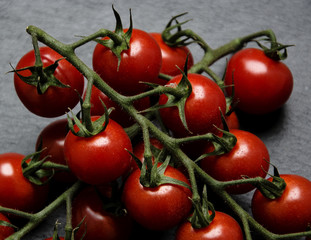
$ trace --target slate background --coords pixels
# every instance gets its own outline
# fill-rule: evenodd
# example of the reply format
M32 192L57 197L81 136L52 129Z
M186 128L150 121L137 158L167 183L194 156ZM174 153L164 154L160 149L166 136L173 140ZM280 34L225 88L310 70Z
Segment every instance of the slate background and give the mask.
M310 175L311 163L310 159L311 153L310 143L311 125L310 91L311 5L309 0L286 0L282 1L260 0L255 1L239 0L195 0L191 1L179 0L168 1L164 0L117 0L113 1L87 0L48 1L44 0L0 0L0 134L0 153L7 152L18 152L24 154L32 153L37 136L43 127L55 119L41 118L32 114L25 109L15 93L11 74L5 74L11 69L9 63L16 65L21 56L32 48L31 39L25 31L26 27L31 24L40 27L59 40L69 42L76 40L75 35L87 35L96 31L100 28L114 29L115 22L111 8L112 3L123 18L124 27L128 27L129 11L130 7L133 13L134 27L150 32L163 30L170 17L183 12L189 12L185 19L193 19L183 28L190 28L201 36L213 47L217 47L236 37L269 28L273 29L279 41L286 44L296 44L288 50L288 58L285 62L292 71L294 78L294 88L291 98L282 109L271 115L263 117L243 117L242 128L253 132L263 140L269 149L272 163L278 166L281 173L289 173L298 174L311 179ZM64 209L60 208L34 232L24 239L40 240L52 235L54 221L58 220L65 224ZM80 57L91 66L91 57L94 45L89 44L79 50ZM143 232L138 235L154 239L173 239L174 233L170 232L165 234L150 234ZM238 199L245 208L249 209L251 193ZM225 61L213 65L214 71L221 75L223 71ZM202 56L199 47L190 47L197 61Z

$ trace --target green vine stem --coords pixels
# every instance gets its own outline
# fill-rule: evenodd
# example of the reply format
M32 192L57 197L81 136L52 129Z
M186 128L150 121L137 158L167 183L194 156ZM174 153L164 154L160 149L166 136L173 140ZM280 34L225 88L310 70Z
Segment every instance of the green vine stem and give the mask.
M80 189L83 184L82 182L78 181L74 184L68 189L42 210L36 213L27 213L20 211L12 209L5 208L0 206L0 212L8 213L11 214L19 216L19 217L27 219L28 221L23 227L13 234L7 238L5 239L8 240L17 240L22 239L25 235L29 233L35 228L45 219L60 206L63 202L67 202L67 207L71 207L71 201L74 194ZM66 225L66 235L68 230L69 231L71 232L72 226L68 226L71 225L71 221L68 221ZM71 215L69 214L68 218L71 218ZM69 239L71 238L67 238L65 239Z
M28 26L26 30L30 35L35 36L39 41L53 49L63 56L84 75L89 82L88 89L88 96L90 93L91 85L94 85L111 99L119 104L136 122L136 126L140 126L145 142L145 154L150 164L152 155L151 152L149 139L151 135L158 139L170 153L174 157L178 159L187 168L190 179L193 192L193 201L199 201L200 199L196 183L196 175L198 175L204 183L214 190L242 221L246 238L248 240L252 239L251 232L251 228L256 230L264 239L288 239L306 235L311 236L311 232L280 235L271 233L264 228L251 217L224 189L229 183L220 182L214 179L206 173L191 159L181 150L180 143L185 141L185 139L180 140L173 138L161 130L149 119L137 111L132 104L134 100L157 93L162 93L168 91L174 91L172 88L160 87L139 95L130 97L119 94L108 85L91 69L84 63L80 59L75 53L75 49L97 38L108 36L119 42L120 39L110 31L103 29L89 36L83 38L71 44L65 44L55 39L42 30L34 26ZM258 37L266 36L271 40L275 40L275 34L270 30L265 30L240 38L235 39L224 45L214 50L200 42L206 52L203 58L188 71L199 73L207 71L207 67L224 56L240 49L248 42L253 40ZM72 194L77 191L81 184L78 182L67 191L40 212L32 215L25 214L24 216L30 220L24 227L9 238L9 240L18 239L30 231L59 205L66 200L69 205ZM87 109L85 118L90 118L90 113L88 110L90 106L89 97L83 103L83 109ZM68 210L66 228L68 231L68 236L72 228L70 220L71 213ZM189 37L193 37L196 41L200 40L199 36L192 32L182 32ZM239 184L248 183L256 180L248 179L243 179L238 181ZM8 209L0 208L1 211L9 211ZM207 136L198 136L197 138L203 138ZM172 94L179 94L175 92Z

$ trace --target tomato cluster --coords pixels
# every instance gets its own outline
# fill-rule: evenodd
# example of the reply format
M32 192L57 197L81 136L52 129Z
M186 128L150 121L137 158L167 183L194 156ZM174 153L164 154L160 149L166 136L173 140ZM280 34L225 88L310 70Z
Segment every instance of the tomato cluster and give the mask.
M49 184L48 180L41 186L36 185L31 174L36 174L36 178L55 180L56 186L68 187L75 182L84 183L78 193L73 195L71 220L75 236L79 239L130 239L136 225L152 231L164 231L176 228L175 240L215 239L243 240L244 234L239 221L227 213L217 210L204 208L207 200L199 192L202 186L210 183L211 194L218 191L224 196L247 193L255 189L252 201L252 216L261 225L272 232L284 234L306 231L311 223L311 213L308 206L311 199L311 182L301 176L280 174L264 181L270 166L270 157L266 145L255 134L241 129L239 122L239 110L251 114L265 114L282 107L290 96L293 86L292 74L285 64L266 55L262 49L247 48L240 50L229 60L222 84L214 78L190 71L194 65L192 53L186 46L173 46L164 41L165 36L158 33L149 33L139 29L125 29L115 34L132 34L124 49L117 57L113 44L108 44L109 37L102 38L105 44L98 42L93 53L94 85L87 85L92 95L84 87L83 69L77 69L50 47L41 47L37 53L32 51L24 55L14 70L14 81L17 94L27 109L41 117L54 117L61 116L80 101L89 103L82 106L82 117L71 116L53 121L39 132L35 149L40 153L41 162L17 153L4 153L0 155L0 206L30 213L42 210L47 203ZM46 82L26 83L36 74L43 77L61 82L62 86L49 86L43 93L41 87ZM153 136L146 134L152 123L141 112L155 111L159 126L158 130L152 130ZM0 226L1 239L13 234L13 228ZM131 138L129 129L137 123L144 131ZM131 103L132 108L128 107L129 102L118 102L115 96L134 97ZM7 222L16 218L10 212L7 216L0 214L0 218ZM283 189L276 189L275 177L283 184ZM160 89L155 97L145 94ZM202 209L198 208L198 198L203 200ZM44 167L30 171L29 167L36 167L40 165ZM43 65L38 66L38 54ZM114 108L108 118L108 109ZM276 195L266 195L267 191ZM203 220L211 216L207 223Z

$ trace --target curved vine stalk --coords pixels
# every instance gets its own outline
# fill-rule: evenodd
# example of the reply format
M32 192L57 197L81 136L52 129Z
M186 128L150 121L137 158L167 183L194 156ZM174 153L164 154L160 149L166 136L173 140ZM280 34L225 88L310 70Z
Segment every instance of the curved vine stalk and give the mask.
M248 212L241 207L225 190L227 186L236 184L253 183L263 180L260 178L243 179L230 182L221 182L214 179L205 172L191 159L181 150L181 143L185 141L191 141L203 139L211 139L211 135L207 134L186 139L177 139L172 137L157 127L149 118L150 115L143 115L134 108L133 103L136 100L151 95L165 93L175 91L170 88L160 86L144 93L134 96L125 96L118 93L103 81L100 76L84 63L75 53L76 48L80 47L89 42L102 37L108 36L117 42L121 40L110 31L102 29L95 33L70 44L65 44L57 40L41 29L34 26L28 26L26 30L31 36L40 42L48 46L63 56L85 76L88 81L87 91L89 96L93 84L111 99L119 104L136 122L134 127L126 129L134 135L140 130L142 132L145 143L145 157L147 164L151 164L152 153L149 140L151 135L159 140L175 159L176 158L184 165L188 172L193 193L193 202L200 202L200 197L197 187L197 176L219 196L241 220L247 240L252 240L251 230L255 230L264 239L292 239L307 235L311 237L311 231L307 232L280 235L269 232L253 219ZM211 48L197 35L189 30L182 30L178 31L178 35L170 35L170 31L175 28L173 27L164 33L168 39L177 39L184 37L191 39L202 47L205 53L202 59L188 71L194 73L206 72L214 77L212 78L220 83L222 81L209 68L210 65L224 56L240 49L248 42L256 38L265 36L274 41L276 40L273 31L269 30L262 31L239 38L235 39L224 45L216 49ZM0 212L7 212L19 215L29 220L25 226L7 239L12 240L20 239L34 228L55 209L62 203L66 201L67 209L66 239L70 239L72 229L70 212L72 196L81 187L81 182L77 182L68 190L61 195L49 205L41 211L35 214L29 214L10 209L0 207ZM90 99L88 96L82 104L82 111L85 110L85 119L90 119ZM176 91L171 94L181 94Z

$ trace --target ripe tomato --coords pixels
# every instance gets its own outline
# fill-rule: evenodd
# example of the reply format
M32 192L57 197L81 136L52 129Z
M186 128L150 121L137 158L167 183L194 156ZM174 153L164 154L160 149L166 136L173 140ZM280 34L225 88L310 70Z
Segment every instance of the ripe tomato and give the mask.
M219 132L216 127L220 127L222 124L220 110L225 115L226 107L226 99L221 89L215 82L204 76L199 74L188 74L188 78L192 86L192 92L186 101L185 106L185 116L189 130L195 135L208 133L210 132L215 133ZM173 134L179 137L184 137L190 135L183 125L180 119L177 107L170 107L168 108L160 108L160 114L162 119L167 128L171 130ZM183 75L179 75L171 79L167 84L168 87L179 83ZM165 94L161 94L158 104L163 105L167 102L168 98Z
M310 207L311 197L311 181L299 175L288 174L279 175L286 183L286 187L281 197L271 200L265 197L257 189L255 192L252 199L252 209L253 217L261 224L269 230L275 233L283 234L288 233L293 233L307 230L307 226L311 224L311 211ZM269 178L270 182L273 179Z
M187 217L191 209L192 205L190 198L192 196L191 192L188 188L173 184L163 184L154 188L143 187L140 182L140 170L136 169L126 180L124 187L122 199L130 216L141 225L146 228L152 230L166 230L175 226ZM178 170L170 166L168 166L164 174L169 177L177 179L190 185L186 177Z
M37 88L24 82L14 73L14 83L17 94L21 101L30 112L42 117L57 117L65 114L68 110L68 108L74 108L79 101L79 98L76 92L77 90L81 96L82 95L84 86L84 79L83 75L66 60L65 59L58 61L58 66L53 75L62 83L71 87L69 88L63 88L50 86L44 94L38 94ZM49 47L41 47L40 51L43 67L46 67L53 64L57 60L63 57ZM16 67L17 70L23 68L35 65L35 58L34 49L23 56L18 63ZM28 70L17 72L23 76L30 76L32 73Z
M194 62L193 57L190 51L186 46L178 47L171 47L166 44L163 40L161 34L162 33L158 33L154 32L149 34L156 40L160 47L162 55L162 66L160 72L171 76L175 76L180 74L181 73L179 69L183 70L187 56L188 56L188 61L187 68L189 69L193 66ZM164 85L168 82L167 81L159 78L157 82L159 84Z
M175 240L229 240L227 239L234 240L243 240L243 233L240 226L236 220L229 215L222 212L216 211L215 216L212 222L207 226L203 228L199 229L194 229L191 225L191 223L187 221L180 225L176 233Z
M117 216L104 210L103 205L104 204L101 199L98 192L96 192L95 187L90 186L83 189L75 198L73 202L72 211L72 223L75 228L79 223L85 218L81 226L76 235L76 239L80 239L85 231L86 229L86 236L82 239L87 240L99 239L110 240L129 239L131 232L133 223L131 218L127 215L123 216ZM102 192L99 187L100 194L105 194L105 192Z
M51 238L44 239L47 240L53 240L53 237L49 237ZM64 237L59 237L60 240L65 240Z
M229 129L239 129L240 127L240 125L238 117L235 111L233 111L229 116L225 116L225 118L227 125Z
M21 164L22 160L26 157L24 155L16 153L4 153L0 155L0 205L4 207L16 209L27 212L34 212L41 209L46 201L48 194L48 185L39 186L32 183L27 179L23 176Z
M47 156L51 156L46 160L59 164L67 165L65 158L64 151L64 144L65 138L68 132L69 132L68 123L67 119L58 119L45 127L40 133L37 138L36 147L42 144L42 149L46 148L41 154L41 159ZM71 172L60 171L55 173L55 180L60 182L64 182L71 183L77 179Z
M216 179L222 181L227 181L241 179L243 175L250 177L256 177L258 176L265 177L269 167L269 162L270 160L269 153L264 143L255 135L249 132L237 129L232 129L231 133L235 135L237 139L237 143L230 152L222 155L208 157L200 161L200 163L203 170ZM252 184L242 184L233 186L227 188L228 193L239 194L245 193L255 188ZM206 150L206 153L211 152L214 148L209 146Z
M0 239L5 239L14 233L14 229L12 227L4 226L0 226ZM5 214L0 213L0 220L2 221L6 221L6 222L10 223L9 219L4 215Z
M161 51L159 46L155 40L147 33L138 29L133 29L133 30L129 45L130 45L129 49L122 52L121 55L121 62L118 70L118 59L110 49L100 44L97 44L94 50L93 57L93 68L107 84L120 93L127 95L134 95L142 92L147 89L148 86L140 82L156 82L161 66Z
M272 59L265 55L265 54L262 50L253 48L247 48L236 52L229 61L228 64L225 77L225 84L228 85L234 84L234 98L238 103L237 107L243 111L252 114L265 114L273 111L279 108L287 101L291 94L293 87L293 77L288 67L283 63ZM232 93L232 87L227 87L227 92L230 96Z
M92 89L91 100L91 115L95 115L100 116L104 114L105 110L100 99L103 101L107 108L109 108L113 107L114 109L109 116L109 117L117 122L123 127L125 128L130 126L135 123L133 119L125 112L124 112L116 102L114 102L109 98L102 92L97 88L94 85ZM149 97L147 98L140 99L134 102L134 107L139 111L147 109L150 105L150 101Z
M79 137L75 135L70 131L65 138L64 148L65 156L68 165L72 172L76 175L78 179L87 183L95 185L104 184L115 180L129 170L131 161L131 156L127 151L132 151L132 147L130 139L122 127L114 121L110 119L106 129L97 135L90 137ZM94 115L91 120L94 121L100 117ZM76 125L74 127L77 132L78 128Z

